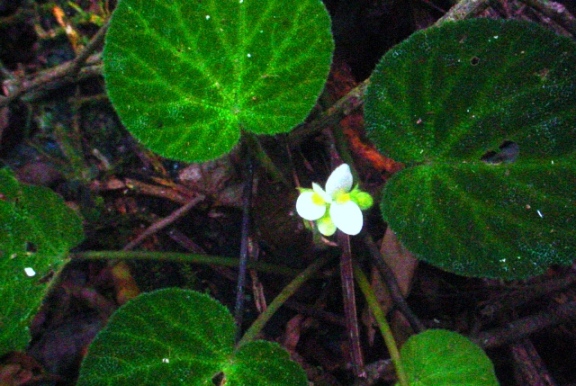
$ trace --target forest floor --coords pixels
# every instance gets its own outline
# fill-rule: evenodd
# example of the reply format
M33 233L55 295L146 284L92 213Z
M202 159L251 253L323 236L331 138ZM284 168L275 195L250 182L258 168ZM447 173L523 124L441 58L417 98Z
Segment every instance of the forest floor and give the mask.
M185 252L231 257L240 255L244 178L244 165L237 153L203 164L186 164L163 159L143 149L122 126L105 93L101 60L102 40L96 39L94 49L75 73L57 73L77 58L109 18L116 2L112 0L0 0L0 68L6 99L0 100L0 158L4 166L11 167L22 182L50 187L83 216L86 239L75 251L118 251L132 249L160 252ZM247 326L299 271L323 255L335 258L282 308L264 330L263 338L281 343L306 370L310 380L319 385L388 385L395 379L385 346L361 296L357 300L360 318L361 343L368 377L355 379L351 366L338 264L339 250L329 245L319 246L294 212L296 181L307 187L313 181L325 181L331 168L326 130L338 125L344 132L364 189L376 193L401 165L376 153L364 137L362 110L356 109L327 126L308 134L299 145L285 144L285 139L265 138L262 144L279 165L290 186L276 181L257 169L251 206L254 223L250 238L252 258L286 268L283 272L250 272L244 321ZM576 385L576 307L561 307L576 301L576 271L571 267L552 267L544 275L525 281L504 282L496 280L466 278L445 272L416 260L396 242L375 210L367 215L371 237L388 256L414 316L427 328L446 328L473 338L483 337L491 343L484 347L494 363L501 385ZM77 258L69 264L32 324L33 339L25 356L18 359L22 367L36 370L26 383L13 379L1 385L73 385L86 347L116 309L138 293L166 287L184 287L206 292L232 309L234 305L237 269L215 265L139 260L111 264L105 260ZM336 49L328 85L312 115L327 109L369 76L381 55L415 31L430 26L451 8L450 0L324 0L332 18ZM499 0L480 10L473 17L529 19L574 39L576 4L570 0L554 2ZM372 283L387 309L396 338L403 343L414 331L404 316L396 310L374 266L364 258L365 271L372 272ZM353 240L352 247L360 258L368 254L363 240ZM174 212L197 197L201 197L183 213Z

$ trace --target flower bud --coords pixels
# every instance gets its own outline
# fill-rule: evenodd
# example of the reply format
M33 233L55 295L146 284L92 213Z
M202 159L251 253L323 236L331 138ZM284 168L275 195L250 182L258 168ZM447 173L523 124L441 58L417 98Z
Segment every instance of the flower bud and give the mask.
M359 206L361 210L366 210L370 208L373 204L374 202L372 197L369 193L362 191L358 189L354 189L350 194L352 201L353 201Z

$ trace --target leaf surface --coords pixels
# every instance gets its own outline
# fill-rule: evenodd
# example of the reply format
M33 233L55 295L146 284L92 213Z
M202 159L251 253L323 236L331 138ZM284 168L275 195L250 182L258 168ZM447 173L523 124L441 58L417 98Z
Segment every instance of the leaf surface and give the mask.
M325 83L330 66L333 47L329 15L320 0L283 1L279 0L205 0L201 1L121 0L113 15L103 55L107 92L125 127L147 147L165 157L186 161L202 161L215 158L231 150L238 142L242 129L263 135L290 131L297 124L301 123L314 105Z
M204 294L188 290L169 288L141 295L128 302L114 313L107 325L94 340L82 365L78 385L84 386L89 385L211 385L214 378L223 374L227 385L307 385L306 376L302 369L289 359L287 352L274 343L258 341L247 343L236 351L234 346L235 326L231 313L221 304Z
M490 386L499 384L495 375L493 365L482 349L462 335L446 330L432 329L413 336L405 343L401 350L401 357L410 386L434 386L441 385L464 386Z
M30 320L40 305L50 283L46 276L58 270L66 260L69 249L81 242L84 238L81 219L74 211L66 206L61 197L45 187L31 186L20 184L9 169L0 169L0 297L2 304L0 315L0 355L9 351L24 350L30 339L29 328Z
M558 36L533 23L508 20L475 19L453 23L419 32L388 52L377 66L367 93L365 110L369 136L382 152L408 166L387 182L381 203L382 215L405 245L420 258L449 271L469 276L492 277L508 279L524 278L540 274L552 263L568 264L576 255L576 87L576 46L571 40Z

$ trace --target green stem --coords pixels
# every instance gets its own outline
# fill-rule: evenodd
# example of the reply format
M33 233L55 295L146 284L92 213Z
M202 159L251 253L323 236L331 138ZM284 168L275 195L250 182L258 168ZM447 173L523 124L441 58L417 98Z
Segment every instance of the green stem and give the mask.
M324 257L324 258L317 260L307 268L285 287L277 297L270 303L265 311L259 315L255 322L248 329L238 343L237 348L248 342L254 340L267 322L286 301L308 280L315 275L317 271L331 259L331 257Z
M70 256L74 259L95 260L132 260L136 259L145 260L168 261L194 263L206 265L212 265L234 267L238 267L238 258L233 258L217 256L185 253L165 252L133 251L89 251L75 253ZM248 268L255 269L259 271L293 277L298 275L300 271L295 269L261 262L248 262Z
M258 165L263 167L272 177L274 180L282 182L285 186L290 187L292 186L283 174L270 157L255 134L248 132L243 132L243 136L244 142L247 146L249 151L254 158L258 161Z
M379 304L377 299L371 287L367 278L364 273L358 265L354 263L354 274L357 282L379 327L389 352L397 374L399 384L402 386L409 386L406 374L403 367L399 351L394 338L383 311Z

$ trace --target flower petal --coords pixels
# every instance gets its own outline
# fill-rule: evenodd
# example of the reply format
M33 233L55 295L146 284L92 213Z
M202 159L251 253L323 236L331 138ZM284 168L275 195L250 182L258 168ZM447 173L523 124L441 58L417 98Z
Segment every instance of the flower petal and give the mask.
M327 236L332 236L335 232L337 228L336 227L336 226L330 217L331 216L325 216L321 218L316 222L319 231L322 235Z
M312 190L327 203L331 203L332 201L332 197L325 192L320 185L316 183L312 183Z
M296 210L299 215L303 218L307 220L313 221L319 219L325 214L326 210L326 205L319 205L315 203L313 198L316 193L308 190L301 193L298 198L296 204Z
M356 235L361 231L363 224L363 215L358 205L352 201L348 201L344 203L335 203L330 206L330 217L338 229L349 235Z
M351 173L350 168L348 164L342 164L335 169L331 174L328 179L326 183L326 193L332 197L339 191L343 191L348 192L351 190L353 182L353 177Z

